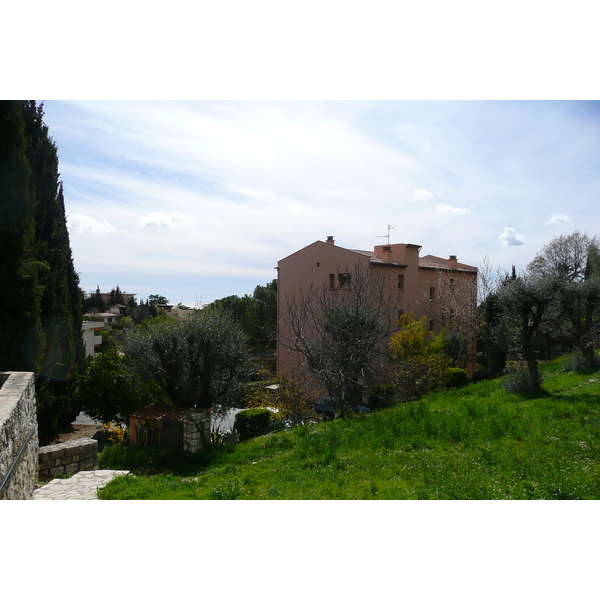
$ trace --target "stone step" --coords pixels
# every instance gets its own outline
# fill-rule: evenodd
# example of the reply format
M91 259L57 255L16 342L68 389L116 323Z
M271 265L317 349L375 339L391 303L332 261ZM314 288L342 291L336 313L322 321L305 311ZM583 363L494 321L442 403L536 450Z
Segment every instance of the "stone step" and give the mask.
M68 499L89 500L98 500L97 492L99 488L103 487L116 476L128 474L130 471L122 470L93 470L91 471L81 471L67 479L55 479L33 492L31 500L64 500Z

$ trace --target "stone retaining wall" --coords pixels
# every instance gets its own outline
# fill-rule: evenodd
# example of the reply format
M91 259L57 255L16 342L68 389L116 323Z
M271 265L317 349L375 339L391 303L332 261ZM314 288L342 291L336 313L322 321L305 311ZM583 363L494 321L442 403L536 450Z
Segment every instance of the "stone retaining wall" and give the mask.
M183 425L183 449L184 453L193 453L201 449L204 445L209 443L211 438L211 410L201 411L195 411L191 410L183 413L182 417Z
M39 446L35 395L34 374L30 372L0 372L0 378L5 379L0 389L0 484L22 448L25 448L22 457L0 496L3 499L29 499L33 493L37 474Z
M73 474L80 471L89 470L97 470L98 466L98 441L93 439L83 438L48 446L41 447L39 450L39 475L40 479L48 479L63 475Z

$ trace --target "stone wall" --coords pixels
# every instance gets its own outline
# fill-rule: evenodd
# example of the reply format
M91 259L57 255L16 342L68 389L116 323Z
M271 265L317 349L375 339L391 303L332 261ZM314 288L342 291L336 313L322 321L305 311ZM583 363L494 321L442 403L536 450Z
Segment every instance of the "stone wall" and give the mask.
M42 447L39 450L39 475L40 479L50 479L54 477L71 474L85 470L97 470L98 466L98 444L97 440L85 438Z
M29 372L0 372L0 378L4 378L4 382L0 389L0 485L20 451L24 449L22 457L0 495L1 499L29 499L34 491L37 473L39 449L34 379L34 374Z
M183 423L183 449L184 453L193 453L201 449L204 445L209 443L211 438L211 411L197 411L191 410L183 413L182 417Z

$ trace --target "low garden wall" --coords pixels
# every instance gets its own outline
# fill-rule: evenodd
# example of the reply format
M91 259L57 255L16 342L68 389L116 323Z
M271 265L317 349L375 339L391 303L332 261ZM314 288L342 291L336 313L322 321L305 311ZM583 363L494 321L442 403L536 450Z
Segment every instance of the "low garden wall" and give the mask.
M183 449L184 453L193 453L199 450L211 440L211 411L197 411L189 410L182 414L183 426Z
M30 372L0 372L1 385L0 390L0 499L29 499L34 491L37 473L39 448L34 378L34 374Z
M49 479L59 476L73 474L80 471L87 470L97 470L98 466L98 441L93 439L83 438L39 448L39 475L40 479Z

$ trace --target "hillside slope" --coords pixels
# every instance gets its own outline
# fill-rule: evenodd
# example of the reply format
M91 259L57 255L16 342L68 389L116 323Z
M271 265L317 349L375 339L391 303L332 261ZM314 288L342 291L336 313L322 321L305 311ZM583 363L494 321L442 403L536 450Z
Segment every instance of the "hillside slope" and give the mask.
M112 448L101 457L102 468L128 468L139 474L115 479L99 494L102 499L588 499L600 499L600 376L563 373L560 360L544 365L546 396L528 400L505 392L496 379L432 395L419 401L370 414L308 426L251 440L232 447L211 448L208 454L184 460L145 453L138 449ZM163 473L147 475L159 465L163 460Z

